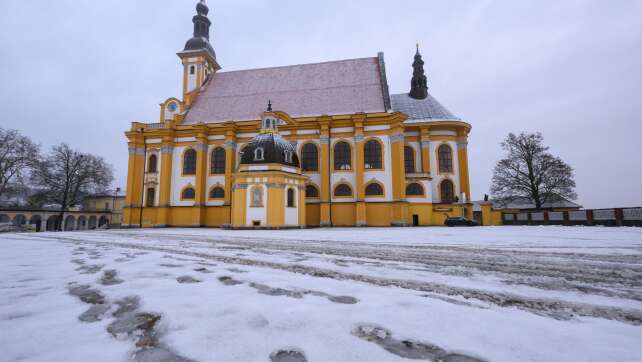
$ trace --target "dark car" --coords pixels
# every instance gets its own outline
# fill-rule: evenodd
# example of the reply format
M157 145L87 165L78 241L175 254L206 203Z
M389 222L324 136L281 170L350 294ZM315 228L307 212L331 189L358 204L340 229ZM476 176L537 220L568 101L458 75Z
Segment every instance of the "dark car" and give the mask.
M477 226L478 224L476 221L467 219L463 217L449 217L445 220L444 225L451 227L458 226Z

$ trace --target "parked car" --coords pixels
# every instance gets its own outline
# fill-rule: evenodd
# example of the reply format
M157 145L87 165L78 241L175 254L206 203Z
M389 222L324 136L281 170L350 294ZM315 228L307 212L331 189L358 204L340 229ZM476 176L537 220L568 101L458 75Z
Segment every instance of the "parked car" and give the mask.
M445 220L444 225L451 227L458 226L477 226L478 224L476 221L472 220L462 217L449 217Z

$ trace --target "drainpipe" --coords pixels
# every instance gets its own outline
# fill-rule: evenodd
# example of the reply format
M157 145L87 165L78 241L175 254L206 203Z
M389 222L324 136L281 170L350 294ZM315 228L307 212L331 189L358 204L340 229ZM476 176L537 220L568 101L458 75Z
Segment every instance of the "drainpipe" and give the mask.
M144 156L143 165L143 170L141 184L141 196L140 203L139 222L139 226L142 230L143 221L142 223L143 210L143 206L145 190L145 186L146 164L146 142L144 136L143 137ZM144 128L140 128L141 135L142 134L144 133Z
M331 164L331 159L333 154L332 149L331 134L331 126L328 131L328 135L329 153L327 163L328 163L328 167L327 167L329 175L328 179L329 185L328 183L329 197L329 206L330 226L333 227L332 210L332 198L333 194L332 185L332 181L331 177L332 175Z

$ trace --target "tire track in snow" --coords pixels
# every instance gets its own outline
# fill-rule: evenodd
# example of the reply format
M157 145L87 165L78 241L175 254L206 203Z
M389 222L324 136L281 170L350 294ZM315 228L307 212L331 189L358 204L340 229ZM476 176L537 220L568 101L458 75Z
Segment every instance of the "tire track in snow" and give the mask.
M82 244L108 246L129 249L151 251L195 257L217 261L222 263L261 267L317 277L354 281L385 287L395 287L424 292L474 299L501 307L512 307L539 315L550 317L560 320L571 320L578 316L599 318L613 320L633 325L642 325L642 315L641 311L619 308L541 298L532 298L508 293L494 292L453 286L437 283L376 277L352 273L342 272L307 266L286 264L245 258L215 255L205 253L179 249L122 242L112 242L80 239L72 237L54 236L38 236L39 239Z
M589 294L642 301L642 258L638 264L632 263L638 255L599 255L587 254L528 252L512 250L483 249L478 247L414 246L386 244L386 248L378 244L352 243L339 245L335 242L286 241L274 239L240 238L224 238L220 240L212 240L205 237L169 234L155 235L118 232L117 235L125 235L138 240L156 241L163 239L174 241L178 239L204 243L222 249L234 248L229 244L243 247L258 253L267 250L286 251L296 253L311 253L326 258L330 255L360 259L348 261L357 264L364 264L363 259L382 260L387 262L416 264L430 272L445 275L468 275L474 270L501 278L506 285L523 285L543 290L572 291L584 294ZM604 256L608 261L600 260ZM590 260L584 261L587 256Z

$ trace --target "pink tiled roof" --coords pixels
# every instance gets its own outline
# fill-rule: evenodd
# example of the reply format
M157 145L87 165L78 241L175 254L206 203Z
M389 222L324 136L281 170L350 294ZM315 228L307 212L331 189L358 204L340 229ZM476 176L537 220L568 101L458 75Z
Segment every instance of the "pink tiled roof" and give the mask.
M259 119L262 112L266 110L267 102L271 100L275 110L286 112L293 117L348 114L359 112L385 112L384 97L378 58L374 57L311 64L215 73L204 86L188 113L184 123L188 124L251 120Z

